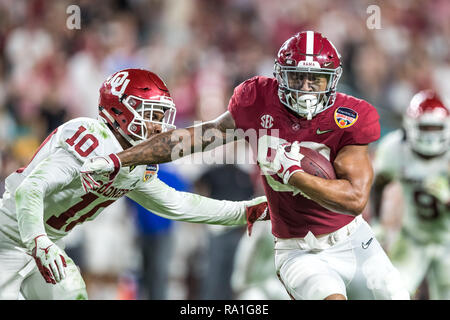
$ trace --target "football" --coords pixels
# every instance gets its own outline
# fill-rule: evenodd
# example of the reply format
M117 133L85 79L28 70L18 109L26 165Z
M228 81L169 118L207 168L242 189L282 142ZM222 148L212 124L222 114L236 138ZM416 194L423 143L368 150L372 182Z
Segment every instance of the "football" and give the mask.
M300 151L304 156L301 161L301 166L306 173L327 179L336 179L336 176L334 168L331 162L324 156L318 152L312 149L304 147L300 147Z

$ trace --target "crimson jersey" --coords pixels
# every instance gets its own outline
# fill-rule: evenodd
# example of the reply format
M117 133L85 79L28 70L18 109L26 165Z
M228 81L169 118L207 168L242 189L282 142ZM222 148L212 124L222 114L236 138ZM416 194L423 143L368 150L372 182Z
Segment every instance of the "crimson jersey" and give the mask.
M318 114L311 120L307 120L292 113L280 103L278 96L278 84L276 79L258 76L250 79L236 87L228 105L228 109L234 119L237 129L244 130L246 137L258 155L258 162L266 161L268 155L275 150L280 143L299 141L300 145L316 150L333 162L340 149L347 145L363 145L377 140L380 136L379 116L375 108L365 101L342 93L337 93L334 104L330 107ZM292 186L283 184L282 180L276 175L262 175L262 179L271 212L272 232L277 238L284 238L305 237L309 230L316 235L333 232L352 221L355 216L341 214L328 210L306 197L297 189ZM249 132L257 135L257 144L251 143Z

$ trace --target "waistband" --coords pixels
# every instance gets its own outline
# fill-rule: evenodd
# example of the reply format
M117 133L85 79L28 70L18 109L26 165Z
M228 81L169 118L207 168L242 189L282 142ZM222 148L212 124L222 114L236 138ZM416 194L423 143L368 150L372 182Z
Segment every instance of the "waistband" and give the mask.
M316 237L310 230L305 237L301 238L288 238L290 239L276 238L275 236L275 249L290 249L313 250L323 250L328 248L351 235L356 229L364 220L362 215L358 215L350 222L346 225L335 231L328 234L322 235Z

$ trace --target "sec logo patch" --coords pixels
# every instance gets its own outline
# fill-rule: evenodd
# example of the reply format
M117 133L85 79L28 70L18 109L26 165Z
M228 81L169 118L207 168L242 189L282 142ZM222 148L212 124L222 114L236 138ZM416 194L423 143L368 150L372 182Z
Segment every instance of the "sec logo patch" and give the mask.
M274 120L272 116L267 114L266 114L261 117L261 126L266 129L268 129L272 128L273 124L274 124Z
M357 121L358 117L358 113L355 111L349 108L344 107L340 107L335 110L334 117L336 124L341 128L346 128L351 126Z

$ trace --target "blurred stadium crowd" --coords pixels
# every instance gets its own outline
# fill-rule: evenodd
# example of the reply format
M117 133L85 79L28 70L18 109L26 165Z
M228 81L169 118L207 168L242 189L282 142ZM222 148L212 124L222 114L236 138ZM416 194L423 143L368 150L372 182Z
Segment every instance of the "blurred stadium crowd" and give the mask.
M191 125L195 121L211 119L225 111L234 86L255 75L271 76L274 60L281 43L300 30L315 30L323 33L335 44L343 59L343 73L338 90L364 99L376 106L381 117L382 135L400 126L401 115L415 92L434 86L448 103L450 88L450 19L450 2L445 0L358 1L294 0L148 0L61 1L51 0L0 0L0 192L3 193L5 176L27 163L48 133L65 121L78 116L97 117L98 88L108 75L127 67L146 68L160 75L165 81L177 106L176 124L180 127ZM224 296L211 294L201 280L212 275L205 270L214 262L208 261L208 244L232 243L223 252L232 257L238 241L245 229L230 230L156 220L150 223L128 218L140 212L129 201L123 201L103 214L94 222L82 226L68 242L69 253L83 270L91 299L160 298L176 299L193 298L211 298L226 299L235 297L232 289L215 288ZM176 165L164 165L161 170L178 181L180 188L229 199L236 197L215 185L213 177L230 177L229 172L207 173L218 168L203 166L190 170ZM139 293L136 288L145 272L144 253L139 251L137 243L143 238L147 247L159 241L163 247L160 255L155 248L153 260L159 260L158 269L167 269L168 287L166 292L156 283L157 293ZM66 24L69 14L65 11L70 4L79 5L81 12L81 29L69 29ZM370 29L367 25L368 5L379 5L381 29ZM254 167L236 167L236 184L252 182ZM246 197L261 193L259 187L252 184ZM156 239L162 233L167 233L167 238Z

